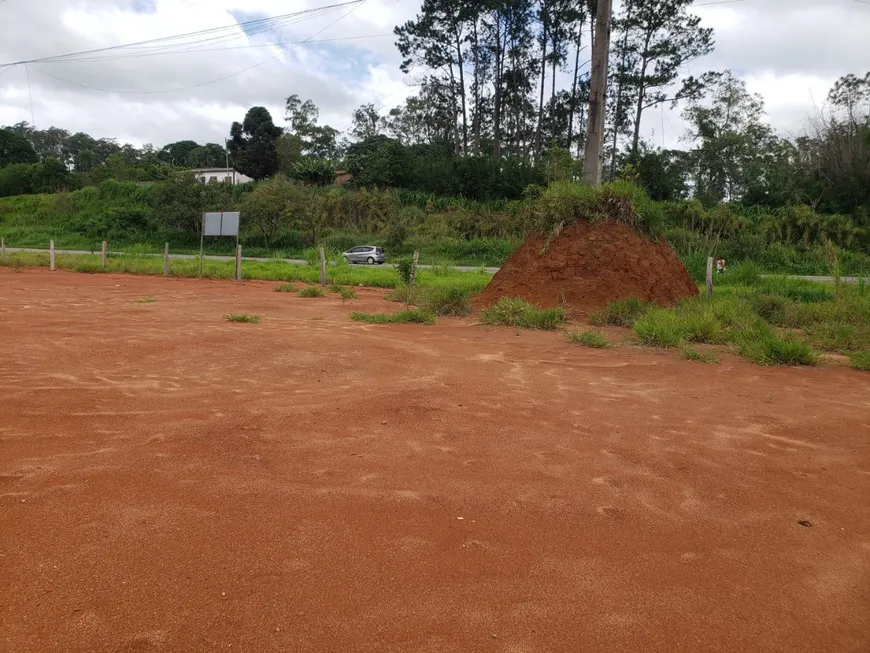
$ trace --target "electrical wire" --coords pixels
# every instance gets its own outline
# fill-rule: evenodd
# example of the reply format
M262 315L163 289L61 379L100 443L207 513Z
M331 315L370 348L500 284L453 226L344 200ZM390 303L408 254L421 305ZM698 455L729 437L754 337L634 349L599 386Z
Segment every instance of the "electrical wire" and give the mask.
M153 91L121 91L90 86L71 81L49 73L35 66L32 67L42 74L62 82L90 90L95 90L108 93L132 95L154 95L195 89L231 78L259 67L276 59L288 51L282 50L276 54L258 63L229 74L210 80L189 86L171 89L165 89ZM353 13L368 0L356 0L350 3L344 3L344 7L351 3L355 5L349 11L311 35L308 39L296 43L293 47L311 42L315 37Z
M245 28L250 27L255 31L265 25L270 29L285 20L303 16L314 17L325 12L333 11L352 5L359 6L366 0L349 0L349 1L318 8L289 13L277 16L238 22L220 27L207 29L119 45L93 49L64 54L0 64L0 68L23 64L43 63L70 59L80 56L119 50L127 50L144 46L155 48L167 47L170 43L181 39L209 34L214 35L221 32L230 32L226 36L231 35L238 37L238 29L242 28L246 32ZM184 47L190 43L180 43Z

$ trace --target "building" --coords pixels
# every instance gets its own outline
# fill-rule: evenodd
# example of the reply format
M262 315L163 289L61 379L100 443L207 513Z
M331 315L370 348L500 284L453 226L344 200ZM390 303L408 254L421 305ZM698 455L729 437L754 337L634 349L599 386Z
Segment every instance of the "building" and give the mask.
M203 184L207 184L211 182L221 182L230 181L235 184L241 184L253 182L253 179L230 168L201 168L188 171L194 174L195 178Z

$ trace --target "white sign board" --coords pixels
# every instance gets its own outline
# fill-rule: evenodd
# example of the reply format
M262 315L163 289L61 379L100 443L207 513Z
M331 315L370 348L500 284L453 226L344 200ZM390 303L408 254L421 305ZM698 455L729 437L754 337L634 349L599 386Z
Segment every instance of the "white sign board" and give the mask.
M209 212L203 214L203 236L238 236L239 232L240 214L237 212Z

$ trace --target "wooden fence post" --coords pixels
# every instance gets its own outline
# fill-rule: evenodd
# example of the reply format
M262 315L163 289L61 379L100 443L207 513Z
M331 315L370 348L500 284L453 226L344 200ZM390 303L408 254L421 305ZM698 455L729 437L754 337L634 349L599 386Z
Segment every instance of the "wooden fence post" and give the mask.
M50 242L50 270L55 272L55 246L53 238Z
M713 291L713 264L714 260L712 256L707 258L706 277L706 297L712 297Z
M242 281L241 267L241 263L242 247L239 243L236 249L235 272L235 277L237 281Z
M107 265L107 241L103 239L102 243L101 258L101 266L104 271Z
M320 263L320 283L321 287L326 287L326 262L325 251L323 247L319 247Z
M419 259L419 251L415 250L413 255L411 272L410 275L409 285L413 286L416 282L416 278Z
M165 241L164 248L164 276L169 276L169 243Z

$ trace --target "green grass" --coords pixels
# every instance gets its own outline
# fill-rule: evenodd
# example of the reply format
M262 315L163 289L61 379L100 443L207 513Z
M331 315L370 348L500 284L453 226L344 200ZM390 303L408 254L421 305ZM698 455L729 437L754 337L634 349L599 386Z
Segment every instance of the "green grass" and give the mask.
M609 344L606 336L603 332L595 330L588 330L580 331L574 330L567 333L570 342L594 348L607 348Z
M151 296L144 296L136 299L135 302L141 304L152 303L156 302L156 298L155 298Z
M870 350L867 350L847 355L851 366L855 369L863 371L870 371Z
M683 358L695 362L708 363L719 363L719 358L717 353L713 351L707 351L703 352L690 347L682 346L680 349L680 353Z
M590 316L590 322L596 326L604 326L608 325L626 327L632 327L635 321L641 317L650 308L650 304L637 298L618 299L610 303L602 310L594 313Z
M305 298L312 298L325 297L325 293L320 287L311 285L312 286L307 286L298 291L298 296Z
M239 323L248 323L255 324L259 323L261 319L259 315L255 315L244 313L239 314L228 314L224 316L227 321Z
M666 348L677 347L683 343L688 331L683 318L674 311L662 308L652 308L634 323L634 333L640 343L649 346Z
M395 313L390 314L384 313L371 313L355 311L351 313L351 319L362 322L377 324L416 323L429 325L434 324L436 320L435 315L428 311L417 309L408 309Z
M288 293L297 292L297 288L293 284L287 283L281 283L283 284L278 284L272 289L276 292L283 292Z
M340 287L339 293L341 299L343 303L347 301L357 299L357 295L354 289L350 288Z
M804 365L809 366L816 365L819 361L819 356L813 350L809 343L792 334L780 334L770 331L765 333L757 334L753 337L743 337L738 343L738 350L741 355L756 363L763 365Z
M518 298L502 298L497 303L482 311L481 317L482 323L532 329L554 330L566 320L565 311L560 307L548 309L537 308L526 301Z
M470 291L458 288L439 288L435 287L424 291L423 307L427 310L437 315L448 316L458 316L467 315L471 310L469 305L470 295Z

